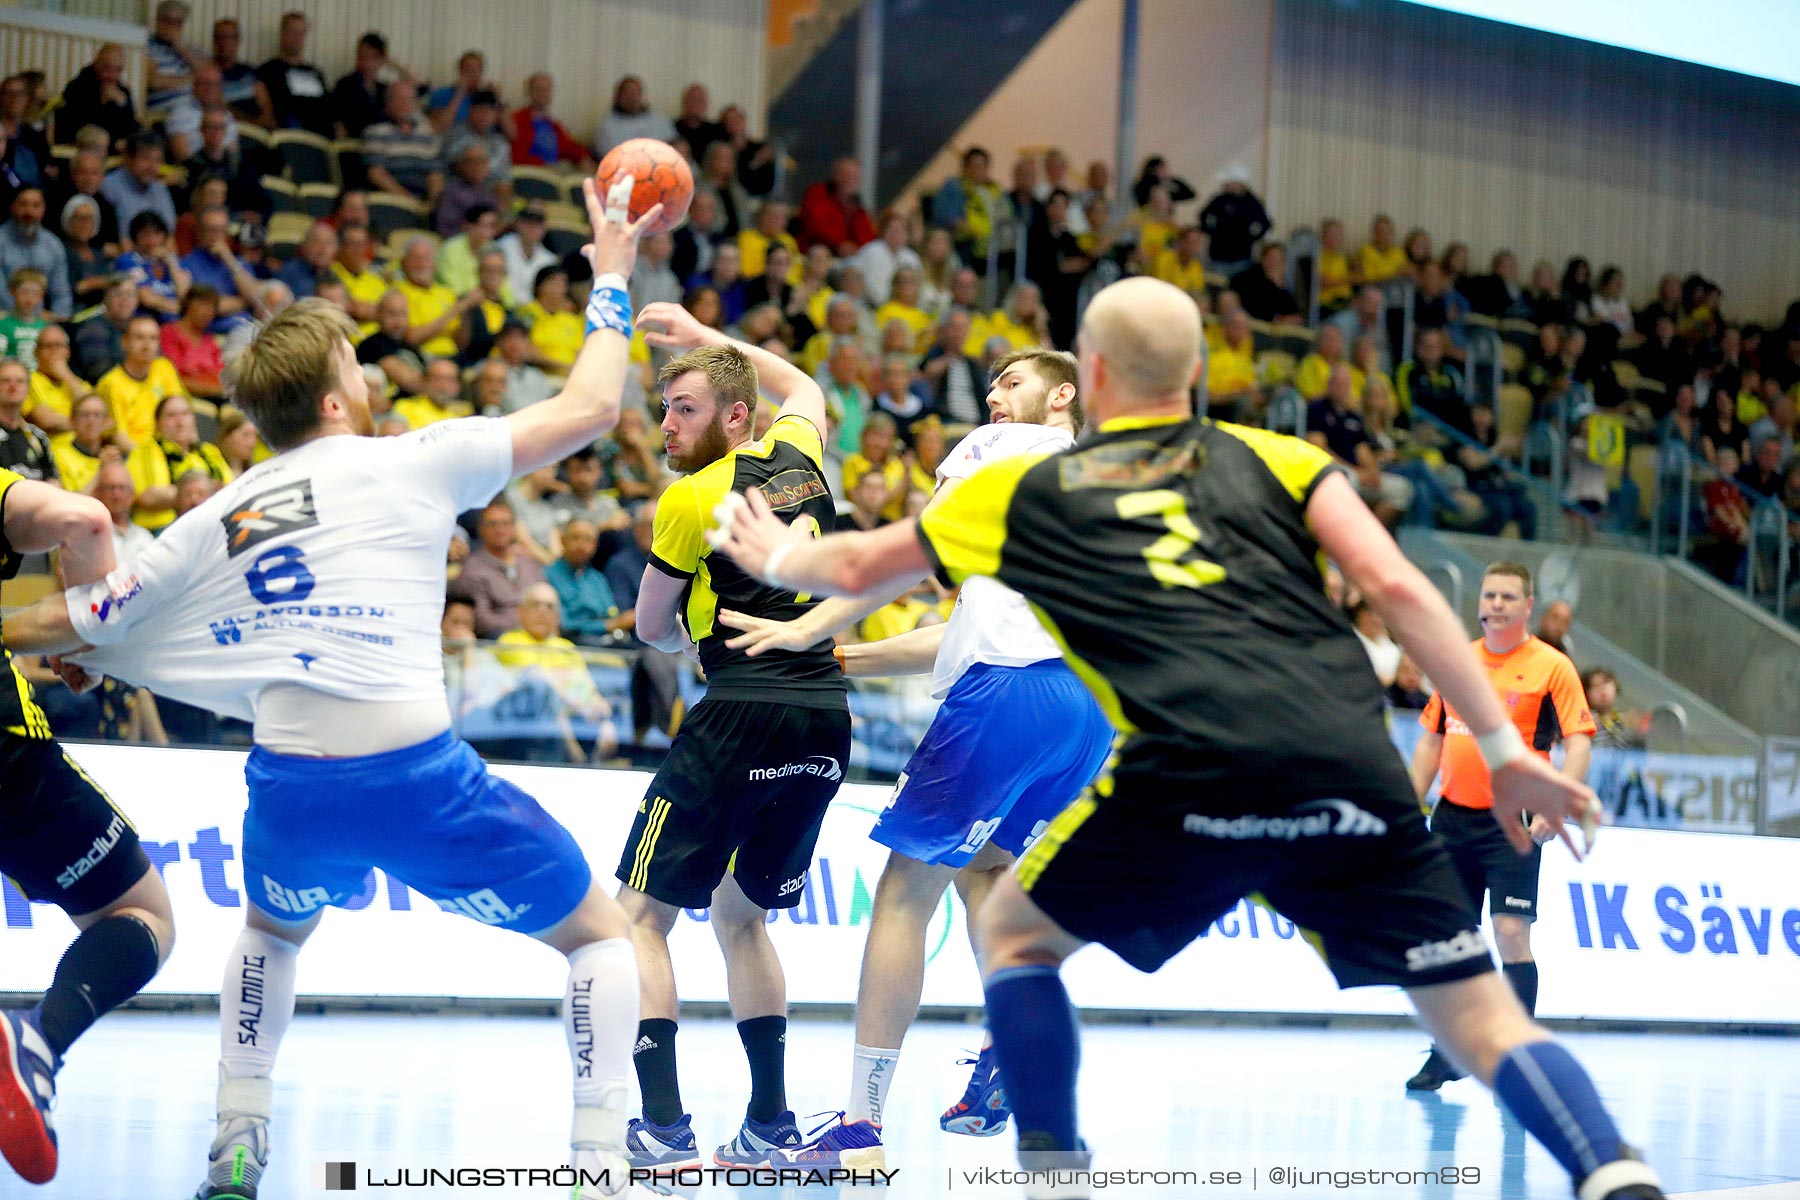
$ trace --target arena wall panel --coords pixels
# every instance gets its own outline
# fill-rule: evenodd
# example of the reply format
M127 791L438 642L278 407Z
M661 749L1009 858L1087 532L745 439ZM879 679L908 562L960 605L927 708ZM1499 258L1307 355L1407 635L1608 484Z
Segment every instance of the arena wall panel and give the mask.
M1534 950L1544 969L1540 1013L1547 1017L1794 1025L1800 972L1800 842L1720 835L1607 828L1589 862L1578 864L1560 846L1546 848ZM221 962L242 925L241 821L245 798L241 752L74 746L74 757L124 806L169 886L181 937L174 956L151 986L151 993L216 995ZM561 959L543 947L447 913L375 872L355 911L330 913L300 961L301 994L386 1000L415 998L550 999L564 987ZM1338 992L1319 959L1288 922L1242 903L1155 977L1139 975L1102 949L1086 949L1067 968L1071 994L1086 1008L1173 1012L1400 1014L1404 999L1393 988ZM865 836L888 794L885 788L846 784L829 814L799 908L772 918L771 931L786 964L791 1000L799 1004L853 1004L873 893L886 852ZM609 881L648 777L640 773L540 767L502 767L498 772L531 791L577 836L598 876ZM41 990L72 935L66 919L5 885L0 942L0 993ZM975 1007L981 995L959 908L952 899L930 923L925 1004ZM722 962L702 912L681 916L670 942L684 999L718 1002L726 997Z
M1267 150L1269 68L1275 0L1144 0L1141 6L1138 148L1141 156L1162 155L1205 196L1219 173L1232 166L1243 168L1260 187ZM1083 0L1068 13L913 181L907 192L934 189L959 169L960 153L969 145L984 145L994 156L995 177L1006 187L1016 156L1059 145L1070 157L1078 183L1088 161L1100 159L1112 166L1116 151L1122 0Z
M762 130L765 106L767 0L385 0L346 4L343 0L195 0L187 28L188 39L208 47L213 20L230 15L241 21L243 58L257 64L275 54L280 16L289 10L306 12L312 26L307 53L331 81L352 68L356 39L373 28L388 37L391 57L434 85L453 82L458 55L468 49L480 49L509 109L522 105L524 82L531 73L547 69L556 79L553 112L585 145L610 107L615 82L626 73L642 76L650 106L673 116L683 87L696 79L708 85L715 110L734 101L746 107L753 132Z
M1604 263L1622 266L1634 305L1649 300L1661 272L1699 272L1723 285L1728 315L1740 320L1779 320L1800 278L1800 158L1792 153L1793 130L1800 126L1800 88L1386 0L1349 4L1277 0L1269 136L1268 205L1279 226L1315 225L1327 215L1345 219L1352 244L1359 244L1376 212L1391 213L1401 232L1418 225L1430 231L1439 252L1451 240L1467 241L1478 272L1497 248L1512 248L1528 272L1533 259L1550 258L1560 275L1565 257L1585 254L1598 275Z

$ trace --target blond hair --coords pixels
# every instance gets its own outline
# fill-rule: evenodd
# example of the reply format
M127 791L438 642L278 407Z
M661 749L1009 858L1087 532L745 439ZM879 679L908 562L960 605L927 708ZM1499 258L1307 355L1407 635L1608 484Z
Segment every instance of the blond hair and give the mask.
M311 298L296 302L268 322L234 365L234 401L250 417L269 446L279 452L299 443L318 426L319 404L326 394L342 387L338 349L340 341L348 345L357 334L357 324L342 310L325 300Z
M658 385L664 386L685 373L697 371L703 374L720 413L727 411L734 402L745 403L749 417L754 418L757 406L759 381L755 367L747 356L733 344L702 345L668 362L658 372Z

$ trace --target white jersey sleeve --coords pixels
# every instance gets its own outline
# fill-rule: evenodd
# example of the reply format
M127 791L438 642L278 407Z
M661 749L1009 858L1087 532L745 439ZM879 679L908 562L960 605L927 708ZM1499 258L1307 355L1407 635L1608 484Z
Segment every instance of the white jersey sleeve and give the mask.
M97 647L115 644L151 621L156 614L190 589L193 578L210 563L202 527L197 522L178 522L169 525L163 535L131 559L119 565L102 580L66 591L65 600L73 629L86 643Z
M980 427L966 435L945 457L937 469L936 478L940 485L946 481L966 479L993 462L1031 452L1054 453L1069 449L1075 442L1069 431L1043 425L1016 423L1001 423Z
M1060 650L1022 597L991 578L976 575L965 582L943 637L933 671L932 695L941 700L970 668L978 664L1015 668L1060 657ZM937 468L938 487L965 479L993 462L1030 453L1058 453L1073 446L1074 438L1067 430L1034 424L1004 423L979 428L962 439Z
M397 438L394 468L399 474L395 481L419 496L440 496L444 507L456 514L484 505L504 490L512 475L513 448L510 427L504 418L473 417L441 422Z

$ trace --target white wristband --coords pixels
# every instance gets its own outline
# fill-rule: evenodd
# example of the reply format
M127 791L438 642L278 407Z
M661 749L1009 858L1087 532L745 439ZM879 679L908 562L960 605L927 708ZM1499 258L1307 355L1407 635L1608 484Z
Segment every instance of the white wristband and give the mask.
M790 585L783 581L779 574L781 565L795 548L797 543L789 541L780 544L771 552L766 560L763 575L766 582L778 588L789 589Z
M1512 724L1508 723L1488 733L1474 735L1480 753L1490 772L1496 771L1520 759L1527 757L1530 753L1517 729Z

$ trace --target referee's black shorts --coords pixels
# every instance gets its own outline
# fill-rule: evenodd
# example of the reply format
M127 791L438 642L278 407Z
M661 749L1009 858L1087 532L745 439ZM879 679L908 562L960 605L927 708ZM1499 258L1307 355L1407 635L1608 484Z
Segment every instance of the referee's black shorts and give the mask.
M140 879L151 866L128 819L54 740L0 735L0 874L11 879L29 899L53 903L73 917L108 907Z
M850 717L841 693L832 707L801 707L794 704L705 698L685 717L664 763L642 800L616 874L624 884L657 900L681 908L708 908L714 888L730 873L753 904L766 908L792 908L800 901L826 809L842 783L851 748Z
M1528 921L1536 921L1542 847L1535 844L1529 854L1520 855L1509 842L1489 809L1463 806L1442 798L1431 815L1431 829L1444 841L1457 872L1478 915L1485 897L1494 916L1515 916Z
M1248 894L1272 907L1306 932L1342 987L1387 984L1409 987L1450 982L1494 969L1480 923L1442 843L1429 833L1399 760L1390 751L1334 770L1330 784L1309 785L1278 769L1233 765L1171 771L1167 758L1135 762L1128 745L1119 765L1062 813L1019 862L1015 873L1031 899L1072 936L1106 945L1139 970L1154 972Z

